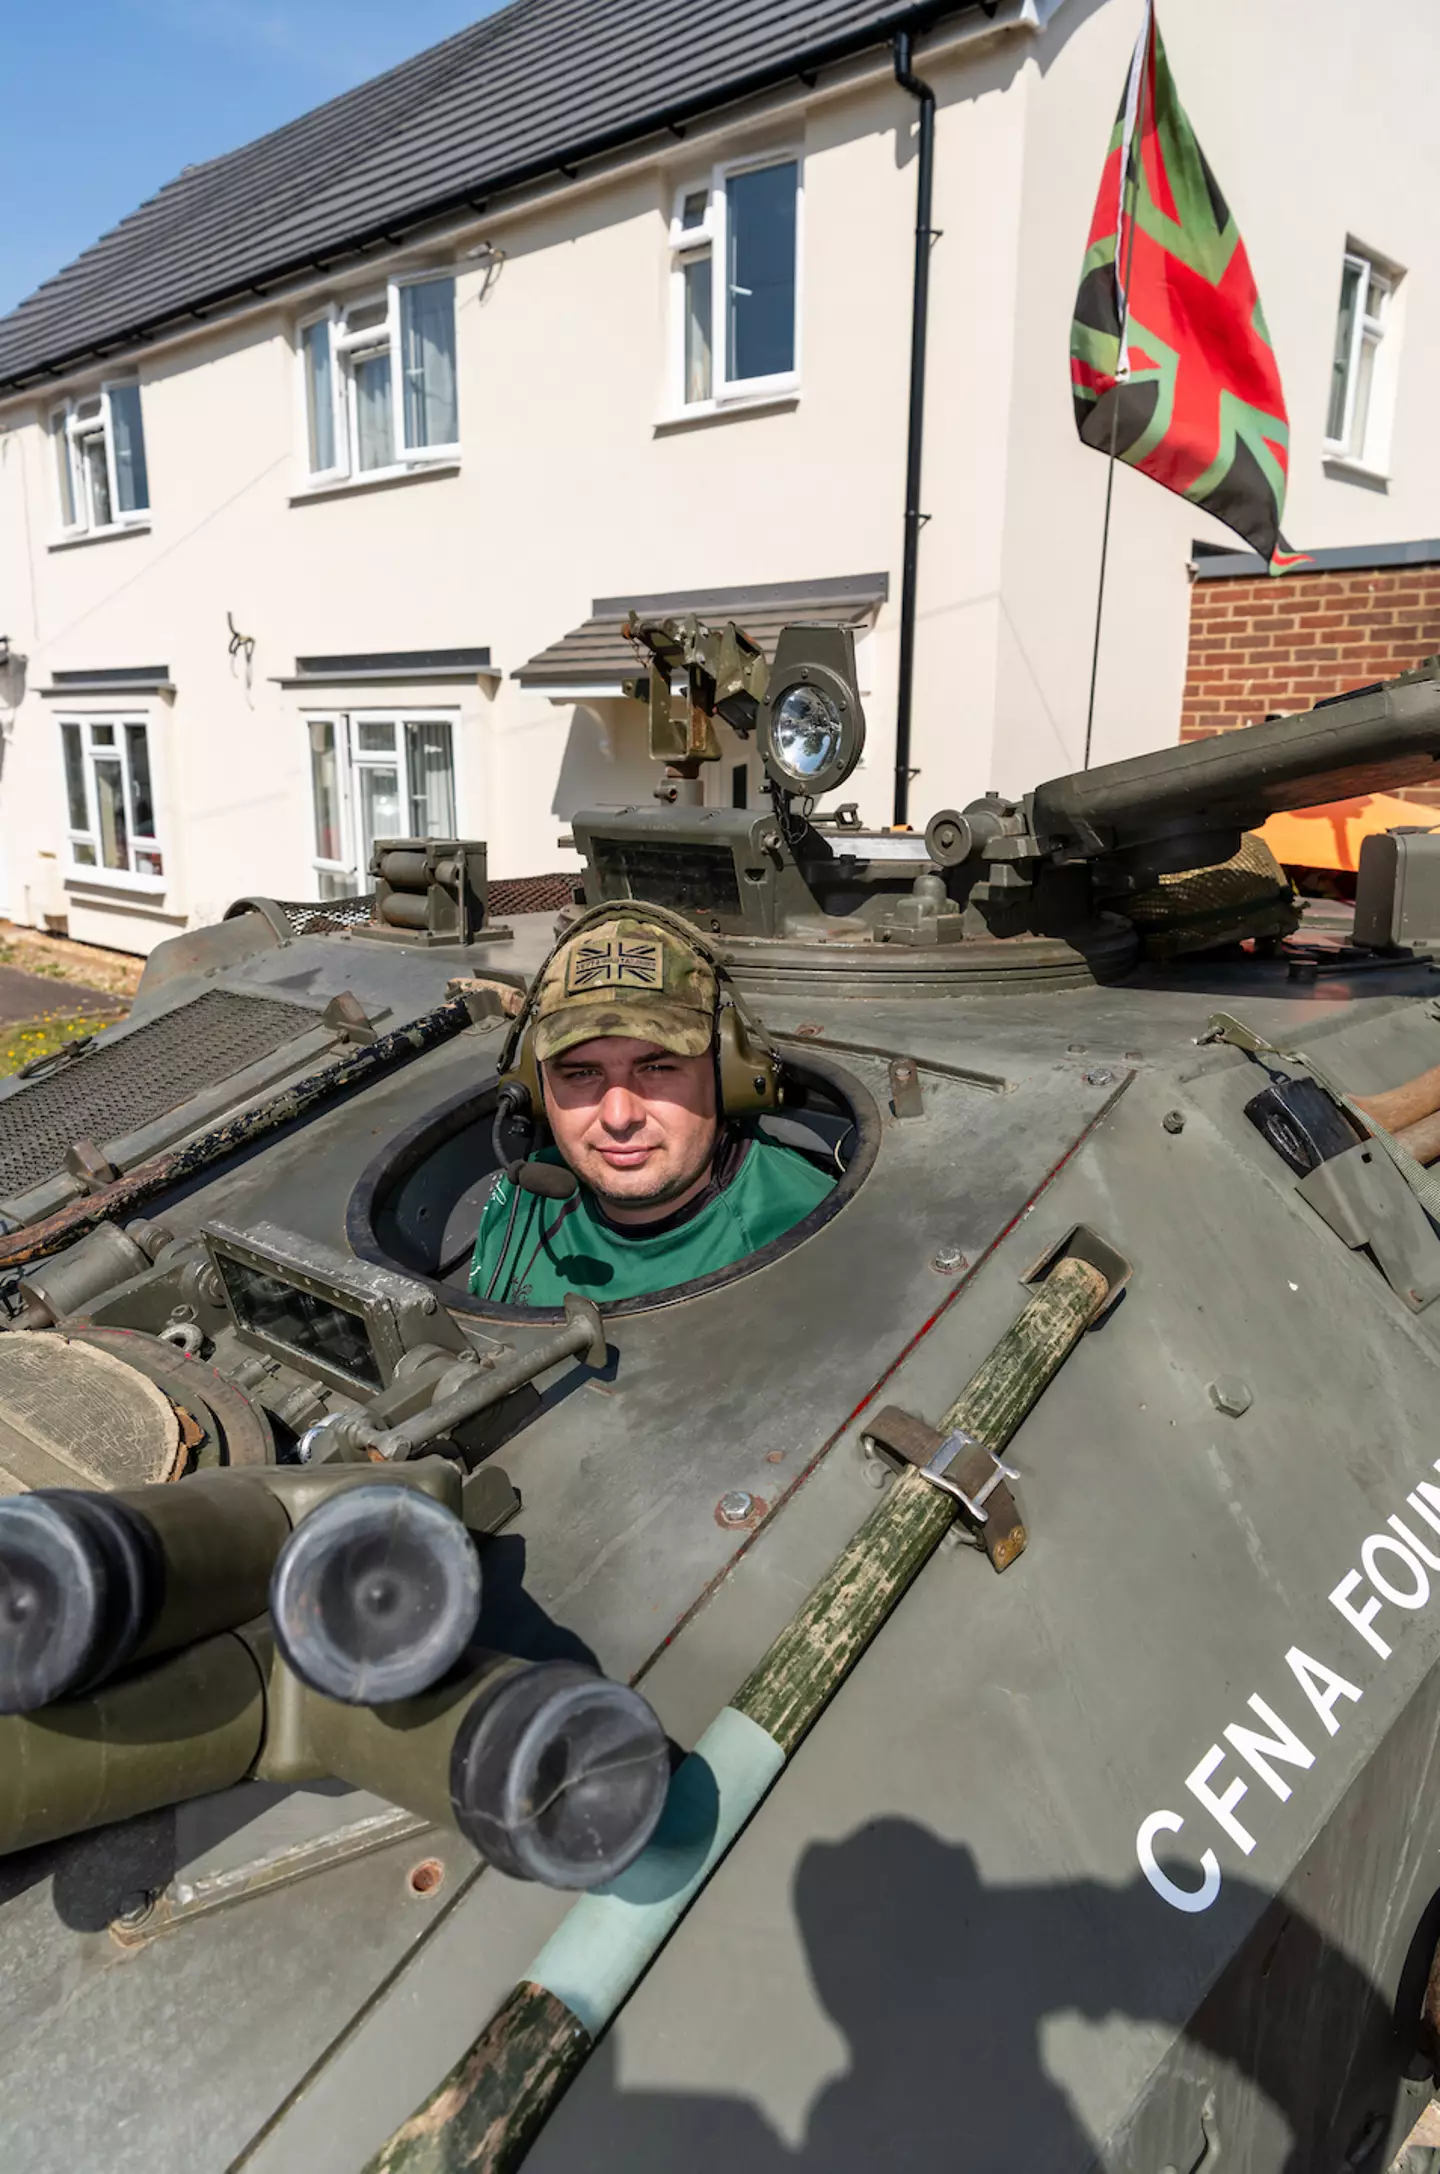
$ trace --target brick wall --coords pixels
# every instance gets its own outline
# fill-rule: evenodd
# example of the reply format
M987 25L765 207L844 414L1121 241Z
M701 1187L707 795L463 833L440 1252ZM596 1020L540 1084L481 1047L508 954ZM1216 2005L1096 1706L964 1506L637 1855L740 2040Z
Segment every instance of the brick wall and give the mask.
M1189 653L1181 723L1182 741L1259 722L1269 713L1301 710L1320 698L1406 670L1440 650L1440 566L1384 568L1369 572L1300 572L1280 577L1198 580L1192 586ZM1440 787L1424 787L1403 795L1440 805Z

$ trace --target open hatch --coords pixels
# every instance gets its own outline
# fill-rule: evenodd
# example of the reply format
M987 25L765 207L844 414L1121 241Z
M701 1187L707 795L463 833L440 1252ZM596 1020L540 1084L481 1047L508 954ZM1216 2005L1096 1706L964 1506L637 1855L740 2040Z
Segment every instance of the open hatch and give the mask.
M358 1258L424 1279L441 1291L446 1307L498 1319L558 1319L555 1309L487 1304L467 1291L469 1268L479 1220L498 1171L492 1133L498 1082L494 1077L451 1098L392 1140L370 1164L352 1194L347 1215L347 1240ZM871 1169L878 1146L880 1118L871 1096L855 1077L815 1053L784 1065L784 1108L756 1120L759 1134L801 1154L839 1181L825 1200L777 1240L715 1275L617 1304L610 1311L638 1311L690 1297L766 1265L805 1240L843 1208Z

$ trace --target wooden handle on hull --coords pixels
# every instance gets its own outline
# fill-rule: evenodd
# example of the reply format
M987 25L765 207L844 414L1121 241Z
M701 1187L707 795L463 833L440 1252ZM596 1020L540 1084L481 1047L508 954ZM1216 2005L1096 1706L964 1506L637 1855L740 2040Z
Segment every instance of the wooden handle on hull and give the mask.
M1418 1162L1427 1166L1440 1160L1440 1108L1426 1117L1399 1130L1394 1136Z
M1440 1066L1435 1066L1395 1088L1370 1096L1352 1096L1355 1106L1375 1123L1395 1135L1440 1111Z
M420 2108L368 2161L362 2174L513 2174L600 2036L801 1742L938 1546L959 1512L956 1498L911 1467L900 1474L671 1780L671 1805L647 1851L607 1889L584 1895L470 2049ZM1058 1261L939 1424L942 1435L961 1428L998 1458L1111 1293L1106 1272L1079 1257ZM686 1842L686 1779L704 1776L692 1800L709 1814ZM682 1800L675 1833L666 1835L666 1821L677 1798Z

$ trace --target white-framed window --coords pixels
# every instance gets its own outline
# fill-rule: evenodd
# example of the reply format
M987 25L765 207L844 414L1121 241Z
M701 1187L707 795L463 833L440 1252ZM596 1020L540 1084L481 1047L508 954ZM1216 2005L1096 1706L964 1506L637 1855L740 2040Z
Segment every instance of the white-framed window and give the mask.
M303 464L312 483L398 471L459 454L454 278L421 277L390 280L383 291L336 304L298 326Z
M62 532L69 534L103 532L133 525L148 518L150 502L139 385L132 381L118 381L55 408L49 415Z
M792 390L799 382L799 287L802 175L798 156L771 157L727 164L677 189L671 223L672 402L676 413L703 412L729 402Z
M164 859L159 841L149 725L143 717L128 715L66 717L59 721L68 821L70 872L83 876L111 875L129 879L140 888L163 889Z
M1352 246L1347 248L1343 261L1324 449L1326 457L1381 472L1388 462L1396 343L1395 311L1398 274L1396 268Z
M343 711L306 717L309 745L315 869L322 899L354 895L368 890L370 853L376 838L457 836L453 712L404 711Z

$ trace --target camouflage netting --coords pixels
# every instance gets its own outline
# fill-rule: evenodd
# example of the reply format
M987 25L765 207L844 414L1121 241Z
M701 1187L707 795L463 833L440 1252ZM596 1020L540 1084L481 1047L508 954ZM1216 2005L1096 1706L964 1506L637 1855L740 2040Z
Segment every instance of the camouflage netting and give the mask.
M1122 908L1140 935L1142 957L1161 961L1188 953L1213 950L1252 938L1282 939L1299 925L1300 909L1281 865L1257 834L1245 834L1239 852L1224 864L1163 876L1156 887L1129 899Z

